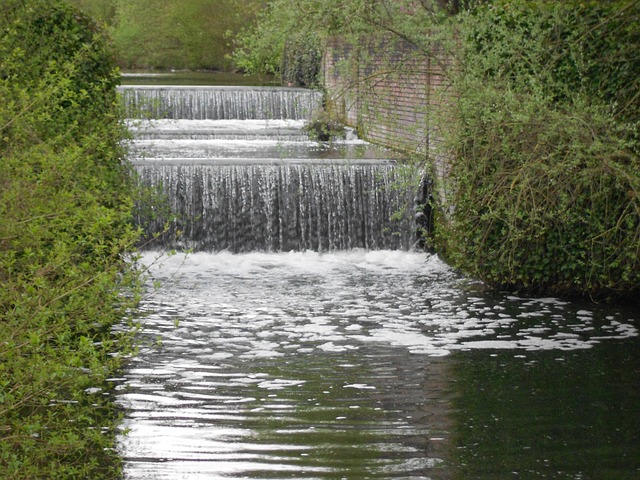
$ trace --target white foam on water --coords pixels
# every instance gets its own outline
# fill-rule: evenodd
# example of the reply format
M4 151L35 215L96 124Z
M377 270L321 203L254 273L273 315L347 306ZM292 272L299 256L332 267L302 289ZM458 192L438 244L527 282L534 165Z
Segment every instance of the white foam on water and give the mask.
M370 343L408 349L412 353L438 356L460 349L480 349L561 350L590 348L602 340L637 337L638 329L626 319L600 318L591 310L579 309L571 310L568 302L553 298L523 298L506 295L486 298L465 294L458 286L465 282L437 256L418 252L356 250L331 253L303 252L231 254L227 252L166 255L150 252L142 254L141 263L148 266L152 277L167 285L153 295L166 301L165 291L176 302L170 310L181 319L180 328L164 334L170 341L196 345L202 335L221 348L221 359L237 355L247 358L275 358L300 348L342 352Z

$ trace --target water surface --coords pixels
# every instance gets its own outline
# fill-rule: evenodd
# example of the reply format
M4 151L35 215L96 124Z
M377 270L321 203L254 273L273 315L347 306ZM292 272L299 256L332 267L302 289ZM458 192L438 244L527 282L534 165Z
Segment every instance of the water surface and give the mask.
M125 426L131 432L121 440L128 479L197 478L497 478L637 478L640 466L638 394L639 374L637 319L628 311L571 303L551 298L527 298L483 293L479 285L459 277L435 256L409 252L357 250L322 254L311 252L229 254L224 252L160 257L149 251L143 259L162 288L149 296L144 305L151 311L144 328L145 345L122 379L119 401L128 411Z
M269 75L257 76L247 75L229 72L205 71L175 71L153 70L127 70L122 73L121 82L124 85L218 85L233 86L242 85L249 86L276 85L274 77Z

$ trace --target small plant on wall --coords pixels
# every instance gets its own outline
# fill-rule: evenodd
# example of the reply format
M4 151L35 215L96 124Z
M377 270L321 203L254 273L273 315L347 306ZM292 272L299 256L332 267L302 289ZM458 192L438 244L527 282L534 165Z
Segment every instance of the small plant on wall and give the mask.
M329 141L338 138L345 138L346 132L344 125L333 115L327 110L321 109L314 113L311 119L305 124L304 129L312 140L321 141Z

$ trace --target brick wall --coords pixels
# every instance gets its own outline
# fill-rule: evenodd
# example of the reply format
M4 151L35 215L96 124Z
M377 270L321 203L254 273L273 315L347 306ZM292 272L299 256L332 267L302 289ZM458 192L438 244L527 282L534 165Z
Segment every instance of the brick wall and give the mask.
M343 114L345 119L351 126L358 127L368 140L386 145L390 144L408 150L427 150L429 146L430 124L435 108L440 104L448 89L448 83L443 66L444 58L435 51L425 53L403 41L387 38L370 38L356 47L335 36L328 41L324 56L323 69L324 84L327 90L332 107Z
M427 52L418 49L404 41L386 37L364 39L359 45L349 43L340 38L334 37L328 40L323 59L323 78L328 97L329 108L341 115L347 124L357 128L362 137L369 141L424 156L439 184L441 201L446 198L445 183L447 172L448 157L441 147L441 134L438 127L451 111L452 90L446 73L449 67L449 59L434 46Z

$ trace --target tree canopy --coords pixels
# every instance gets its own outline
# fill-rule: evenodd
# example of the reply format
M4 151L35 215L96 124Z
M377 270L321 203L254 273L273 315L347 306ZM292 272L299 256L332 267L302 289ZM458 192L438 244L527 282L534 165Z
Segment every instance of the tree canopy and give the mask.
M191 0L187 2L178 0L138 0L134 2L127 0L68 0L74 5L107 24L113 39L119 65L126 68L201 69L218 70L231 68L228 57L231 52L231 37L243 26L251 22L262 2L258 0Z

